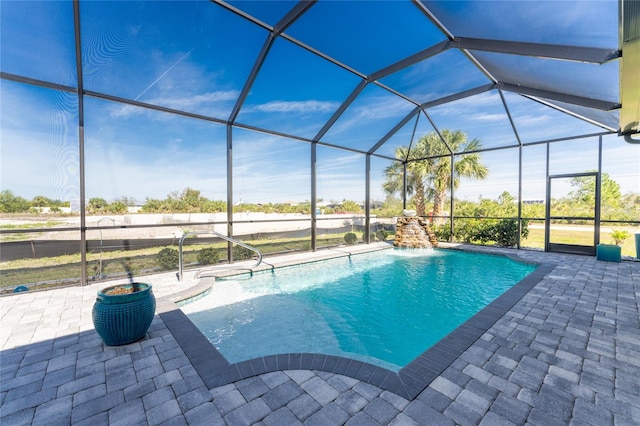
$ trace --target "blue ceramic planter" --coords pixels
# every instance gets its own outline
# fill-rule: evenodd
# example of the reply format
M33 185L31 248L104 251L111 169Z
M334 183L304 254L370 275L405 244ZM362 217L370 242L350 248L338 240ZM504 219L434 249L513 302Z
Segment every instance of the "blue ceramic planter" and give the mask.
M616 245L604 244L598 244L597 249L596 256L597 260L607 261L614 262L621 262L621 247Z
M99 291L92 312L94 327L105 343L110 346L118 346L134 342L144 337L154 317L156 303L151 284L139 283L132 283L108 287ZM134 289L136 291L125 294L117 294L121 289L128 290ZM115 292L116 294L109 294Z

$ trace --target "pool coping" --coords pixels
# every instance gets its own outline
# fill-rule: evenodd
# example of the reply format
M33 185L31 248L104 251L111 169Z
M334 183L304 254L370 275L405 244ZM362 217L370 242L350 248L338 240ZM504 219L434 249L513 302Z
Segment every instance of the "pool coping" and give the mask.
M507 257L520 262L539 265L535 270L416 358L406 366L396 372L361 361L339 356L309 353L289 353L260 357L232 364L217 350L179 307L180 302L200 297L209 291L213 285L214 279L204 279L190 289L157 300L157 312L209 389L270 372L286 370L315 370L348 376L394 393L409 400L413 400L419 394L450 365L514 306L529 291L557 266L552 263L542 263L532 262L512 253L489 253L466 246L452 246L445 248ZM351 255L346 252L332 257L319 258L312 261ZM370 251L390 248L382 247ZM291 266L286 263L278 267Z

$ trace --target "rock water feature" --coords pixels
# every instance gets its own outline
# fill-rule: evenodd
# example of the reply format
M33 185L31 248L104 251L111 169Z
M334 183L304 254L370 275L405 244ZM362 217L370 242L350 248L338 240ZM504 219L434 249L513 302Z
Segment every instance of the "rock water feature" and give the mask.
M415 212L409 211L405 211L404 216L397 219L395 239L394 240L394 246L398 247L421 248L428 248L437 247L438 242L436 237L425 220L419 217L415 217Z

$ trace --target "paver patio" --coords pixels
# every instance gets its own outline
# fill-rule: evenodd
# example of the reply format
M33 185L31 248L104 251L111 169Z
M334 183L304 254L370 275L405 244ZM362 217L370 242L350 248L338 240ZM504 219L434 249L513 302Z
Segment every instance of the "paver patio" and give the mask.
M557 265L545 277L412 400L353 378L317 370L273 371L210 389L161 317L156 315L145 340L119 347L106 347L92 326L91 311L99 284L15 295L0 298L1 325L0 338L1 353L0 418L1 425L40 424L143 424L378 425L472 424L489 425L639 425L640 417L640 261L598 262L594 257L477 247L472 250L516 254L526 260ZM159 301L184 289L172 273L147 277Z

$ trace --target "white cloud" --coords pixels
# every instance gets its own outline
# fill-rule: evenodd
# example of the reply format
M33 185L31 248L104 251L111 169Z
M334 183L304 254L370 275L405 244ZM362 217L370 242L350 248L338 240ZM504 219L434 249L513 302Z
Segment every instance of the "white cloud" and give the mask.
M395 96L380 96L365 100L367 104L356 106L353 111L353 119L358 120L375 120L393 117L397 117L400 111L406 111L407 114L414 106L405 100ZM405 113L400 113L403 117Z
M226 91L218 91L202 94L190 96L182 96L178 97L169 95L146 100L145 103L158 105L174 109L208 115L218 118L224 119L228 115L231 108L231 103L236 101L240 91L232 90ZM148 110L129 105L119 105L111 110L111 114L114 118L135 116L136 115L145 115ZM157 118L157 113L153 113Z
M268 112L302 113L325 112L330 112L334 111L339 107L339 103L335 102L311 100L305 101L273 101L263 104L247 108L247 112L255 111Z
M527 115L519 115L513 118L517 127L536 126L540 125L547 122L551 120L550 116L545 114L535 115L525 114Z
M380 121L395 118L399 121L412 110L413 105L402 99L395 96L372 96L364 99L360 102L352 104L330 129L324 140L331 142L333 138L350 130L361 128L364 126L372 126L378 125ZM374 142L381 138L396 122L390 125L387 123L379 133L377 138ZM350 140L350 142L356 142L362 139L357 132Z
M354 168L359 172L364 170L365 158L362 154L352 153L345 154L343 151L335 151L331 151L339 154L330 156L323 156L321 152L318 156L318 171L325 170L330 170L350 168Z
M502 113L504 113L503 105L497 91L489 91L437 106L427 110L427 113L432 113L434 112L439 115L444 115L463 116L466 118L468 114L476 113L480 113L476 111L494 110L498 109ZM504 117L506 120L506 115Z
M201 107L222 102L226 102L235 101L239 95L240 92L236 90L227 90L225 91L218 91L202 94L183 97L170 97L151 99L148 103L167 106L171 108L181 109L193 111L197 110Z
M501 121L508 120L506 113L475 113L477 114L472 114L469 118L470 120L479 121Z

